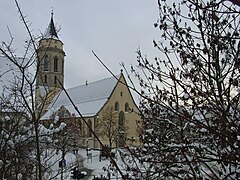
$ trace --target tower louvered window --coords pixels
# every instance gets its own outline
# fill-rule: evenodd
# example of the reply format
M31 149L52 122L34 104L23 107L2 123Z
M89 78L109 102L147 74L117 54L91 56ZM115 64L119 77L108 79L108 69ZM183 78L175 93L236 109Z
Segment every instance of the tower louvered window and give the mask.
M47 54L44 58L44 71L48 71L48 57Z
M47 83L47 75L45 75L44 78L44 83Z
M54 79L54 83L56 86L57 82L57 77L55 75Z
M58 72L58 57L56 55L54 58L54 72Z

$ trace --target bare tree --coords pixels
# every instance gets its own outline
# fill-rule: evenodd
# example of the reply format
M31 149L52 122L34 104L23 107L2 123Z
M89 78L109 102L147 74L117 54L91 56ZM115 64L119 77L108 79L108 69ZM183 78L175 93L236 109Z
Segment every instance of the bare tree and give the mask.
M53 144L52 142L51 146L57 153L61 153L60 166L61 172L61 179L63 179L63 173L70 170L75 164L73 163L70 167L66 167L66 159L65 157L68 152L72 152L76 153L78 152L78 148L81 146L83 141L81 137L83 136L83 129L81 123L79 119L75 117L75 115L70 113L64 106L61 106L58 110L51 115L51 119L46 123L44 124L48 124L50 125L46 128L52 129L56 129L55 130L52 134Z
M0 143L0 178L2 179L6 178L11 179L17 179L21 178L25 179L29 178L33 178L32 174L34 159L28 154L31 150L31 145L34 139L30 137L32 136L28 136L29 130L31 133L32 128L26 125L27 116L28 115L24 113L23 108L13 106L13 104L17 103L17 97L14 97L16 101L12 101L13 94L6 96L7 95L1 96L0 101ZM22 166L23 163L26 166Z
M99 135L100 133L100 136L106 137L108 140L109 145L110 149L111 149L114 142L115 142L117 146L117 137L119 128L118 125L118 120L117 115L114 110L113 107L107 107L104 111L102 115L102 118L100 118L98 123L98 127L100 130Z
M43 155L42 138L40 134L40 115L43 114L43 108L47 101L47 97L42 98L42 106L35 107L35 90L36 78L39 71L39 63L37 63L42 61L38 55L37 51L38 47L38 41L40 37L35 37L32 33L29 21L28 23L19 5L17 0L15 2L20 18L28 34L28 40L26 40L24 45L25 51L22 55L18 55L16 51L13 48L14 39L10 33L10 42L1 42L0 51L3 57L8 60L8 64L11 64L11 71L13 74L13 79L8 79L9 85L5 87L1 95L1 105L8 107L5 112L2 108L0 113L7 112L8 116L12 118L9 122L12 122L9 130L4 129L4 131L11 134L6 141L8 145L15 142L14 147L22 143L21 148L14 149L19 151L22 147L22 152L26 152L26 156L22 156L26 162L27 158L31 158L31 169L26 165L26 175L24 179L30 178L31 179L43 179L43 171L47 169L44 162ZM3 161L1 165L1 172L4 169L1 173L2 178L11 178L13 175L5 172L16 171L18 166L20 172L24 169L17 165L10 169L6 170L7 161ZM8 162L16 160L22 163L24 161L19 161L17 154L10 154L9 152ZM20 133L21 137L27 141L25 142L21 141L17 142L13 140L19 137L17 133ZM8 70L1 72L0 78L4 76L9 71ZM7 137L6 133L1 135L2 140ZM5 121L6 116L2 116L0 121ZM17 121L17 117L21 117L21 119ZM25 125L22 126L24 121ZM25 129L26 127L30 129Z
M141 88L141 98L140 109L143 116L145 130L141 137L144 146L135 150L128 149L132 153L130 164L126 162L126 169L130 170L128 175L135 178L154 179L199 179L203 178L216 179L238 179L240 167L239 159L240 133L239 121L240 117L240 88L239 84L240 70L240 49L239 34L240 20L239 7L227 1L212 0L208 1L199 1L183 0L179 2L170 2L163 0L158 0L159 18L154 25L160 32L160 40L153 40L153 46L158 49L160 56L150 60L138 50L138 66L140 70L131 69L139 80Z

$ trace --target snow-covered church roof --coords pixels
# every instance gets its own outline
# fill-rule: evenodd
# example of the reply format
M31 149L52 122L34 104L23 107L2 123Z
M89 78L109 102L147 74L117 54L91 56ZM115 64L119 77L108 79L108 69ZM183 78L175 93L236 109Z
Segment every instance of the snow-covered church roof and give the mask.
M101 109L107 101L108 99L111 95L118 81L115 77L111 77L83 85L67 89L67 91L69 95L83 116L93 116L97 114ZM46 113L42 116L41 120L48 119L49 119L53 113L57 111L61 106L63 106L72 113L73 113L77 116L79 116L74 108L71 103L64 91L61 91L54 99L52 103L49 106ZM119 79L121 75L118 75L117 78Z

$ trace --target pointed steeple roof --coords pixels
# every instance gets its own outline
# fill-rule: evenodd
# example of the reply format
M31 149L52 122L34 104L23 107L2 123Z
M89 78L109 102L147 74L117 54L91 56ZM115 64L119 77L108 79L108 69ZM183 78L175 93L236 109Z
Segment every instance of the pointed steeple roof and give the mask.
M44 38L48 38L59 39L57 33L54 23L53 18L53 10L51 14L51 19L47 29L46 30L44 36Z

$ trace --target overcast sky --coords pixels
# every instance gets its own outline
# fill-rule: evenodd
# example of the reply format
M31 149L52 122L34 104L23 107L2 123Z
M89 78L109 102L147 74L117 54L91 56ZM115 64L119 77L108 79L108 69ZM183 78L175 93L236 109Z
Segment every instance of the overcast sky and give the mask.
M159 35L157 31L153 26L157 19L158 15L157 3L156 0L123 0L119 1L115 0L74 0L70 1L62 0L18 0L21 8L28 21L31 22L31 27L33 34L38 35L44 32L50 21L52 6L54 10L54 20L57 28L62 27L58 35L64 44L64 50L66 54L65 61L65 86L67 88L83 84L86 80L90 82L111 76L97 60L90 51L94 50L97 54L115 74L119 74L121 68L119 63L123 61L128 68L132 64L136 64L136 55L135 51L140 47L144 54L151 58L156 54L151 41ZM17 50L17 55L22 56L24 48L23 49L24 42L27 38L27 34L22 23L19 18L14 0L0 0L0 41L9 41L8 26L14 38L14 46Z

